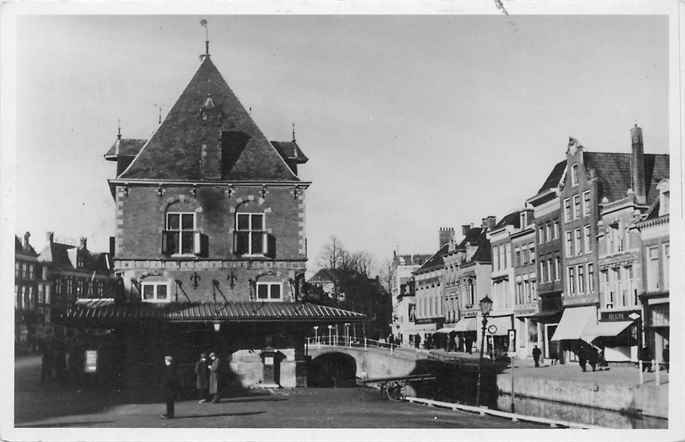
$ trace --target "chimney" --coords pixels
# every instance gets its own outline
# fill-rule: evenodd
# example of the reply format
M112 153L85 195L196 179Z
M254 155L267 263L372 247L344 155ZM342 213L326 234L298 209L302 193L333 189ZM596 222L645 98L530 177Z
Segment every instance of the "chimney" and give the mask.
M439 230L439 248L443 247L446 243L447 244L454 239L454 228L452 227L441 227Z
M87 249L87 238L85 237L81 237L80 240L80 244L79 248L82 249Z
M114 258L115 256L115 238L114 236L110 236L109 239L109 254L111 258Z
M31 235L30 236L30 232L26 231L24 235L24 241L23 245L24 249L28 249L30 246L29 240Z
M496 223L496 217L494 216L488 216L484 218L482 218L482 228L485 229L491 230L495 227Z
M471 227L471 225L469 224L468 224L460 226L462 227L462 235L465 236L467 235Z
M632 148L631 157L632 186L638 204L646 204L646 189L645 178L644 155L642 129L636 124L631 129Z
M46 235L46 239L48 242L50 246L52 246L54 242L54 232L47 232Z

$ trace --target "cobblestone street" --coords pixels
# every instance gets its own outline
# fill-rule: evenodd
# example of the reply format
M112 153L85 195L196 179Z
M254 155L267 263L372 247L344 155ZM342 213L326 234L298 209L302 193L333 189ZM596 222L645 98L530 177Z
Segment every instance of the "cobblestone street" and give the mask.
M363 388L278 390L245 396L224 398L219 404L199 404L195 401L187 400L176 403L176 419L162 420L163 404L152 397L147 401L128 402L126 393L81 391L51 385L42 389L39 382L39 358L27 358L17 361L15 373L15 426L20 427L203 427L207 428L228 427L256 428L263 427L330 428L550 428L542 425L509 421L505 419L437 409L401 402L382 401L377 391Z

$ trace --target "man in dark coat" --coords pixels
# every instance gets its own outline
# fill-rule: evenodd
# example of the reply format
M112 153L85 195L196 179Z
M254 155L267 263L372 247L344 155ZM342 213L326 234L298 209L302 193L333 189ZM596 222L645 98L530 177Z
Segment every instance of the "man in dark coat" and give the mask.
M539 367L539 363L541 354L541 350L539 349L537 345L535 345L532 351L532 355L534 360L535 367Z
M587 354L585 348L581 345L578 350L577 356L578 355L579 364L583 372L587 371L586 370L587 358Z
M221 363L219 359L213 351L210 355L209 376L209 394L212 395L212 402L216 403L219 402L221 391L220 393L221 369Z
M174 361L172 356L168 355L164 357L164 365L161 384L164 398L166 403L166 413L160 416L163 418L174 418L174 414L175 401L179 388L179 381Z
M670 355L669 346L670 345L666 344L662 352L662 360L666 370L668 374L669 371L669 359Z
M195 363L194 371L196 378L196 387L198 394L200 398L199 403L205 403L209 398L208 390L209 388L209 367L206 353L201 353L200 360Z
M651 371L651 363L649 349L646 347L642 347L642 348L639 353L639 358L642 362L642 371Z

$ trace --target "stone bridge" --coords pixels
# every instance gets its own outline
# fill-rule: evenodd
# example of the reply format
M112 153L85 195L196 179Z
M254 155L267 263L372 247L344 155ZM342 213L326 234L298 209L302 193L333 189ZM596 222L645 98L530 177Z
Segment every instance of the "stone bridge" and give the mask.
M317 386L324 386L333 378L332 384L354 381L354 378L369 379L404 376L425 371L422 366L425 362L429 362L427 355L412 349L395 348L391 352L389 348L370 346L355 346L320 344L308 344L306 353L311 357L310 372L310 385Z

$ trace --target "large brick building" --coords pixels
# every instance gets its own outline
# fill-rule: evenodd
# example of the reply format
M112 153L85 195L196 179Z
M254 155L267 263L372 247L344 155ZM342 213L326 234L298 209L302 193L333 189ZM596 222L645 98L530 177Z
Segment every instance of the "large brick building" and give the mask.
M96 325L116 330L120 344L118 357L124 360L122 377L128 385L143 384L155 378L164 354L173 354L179 362L186 386L192 385L192 364L201 351L217 351L232 373L226 380L240 386L259 385L306 386L305 334L319 321L326 324L359 320L364 316L344 310L298 302L307 258L305 227L305 192L311 183L300 180L296 168L308 160L294 139L286 142L269 142L217 70L207 53L194 76L149 140L123 139L119 136L105 158L117 162L117 175L108 182L115 202L116 232L113 242L113 266L123 286L121 301L77 303L64 317L64 321L74 326Z

